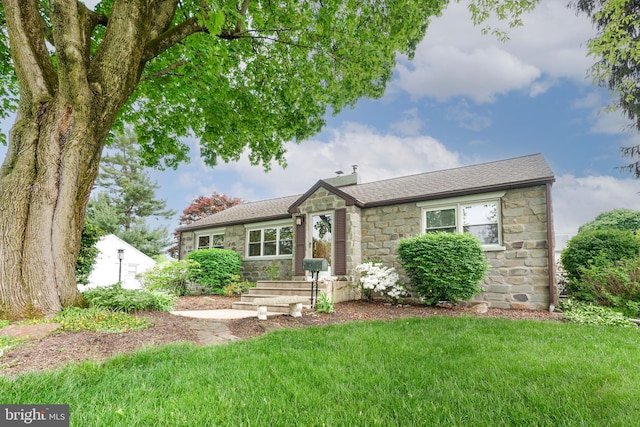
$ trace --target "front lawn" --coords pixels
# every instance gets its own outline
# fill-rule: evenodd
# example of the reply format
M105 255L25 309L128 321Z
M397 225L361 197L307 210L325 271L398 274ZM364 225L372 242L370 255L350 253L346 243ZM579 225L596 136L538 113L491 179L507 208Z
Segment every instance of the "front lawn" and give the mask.
M101 364L84 363L53 372L23 375L13 380L0 377L0 403L69 404L71 409L71 426L351 426L392 425L539 426L636 425L640 414L640 332L636 329L498 319L433 317L429 318L355 323L317 328L279 331L254 339L217 347L177 345L120 356Z

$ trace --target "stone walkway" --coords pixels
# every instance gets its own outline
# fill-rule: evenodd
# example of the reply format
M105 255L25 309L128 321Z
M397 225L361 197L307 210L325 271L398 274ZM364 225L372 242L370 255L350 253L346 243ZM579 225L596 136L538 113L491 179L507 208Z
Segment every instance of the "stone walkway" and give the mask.
M253 317L257 317L257 310L242 310L220 309L218 310L195 310L173 311L171 314L190 318L189 325L190 329L196 334L198 341L202 345L215 345L242 339L232 334L226 324L225 320ZM261 325L266 332L277 329L279 325L269 322L261 322ZM270 313L270 315L276 315L282 313Z
M190 329L195 333L199 343L202 345L215 345L240 340L240 338L232 334L225 322L218 320L211 319L191 318L188 324Z

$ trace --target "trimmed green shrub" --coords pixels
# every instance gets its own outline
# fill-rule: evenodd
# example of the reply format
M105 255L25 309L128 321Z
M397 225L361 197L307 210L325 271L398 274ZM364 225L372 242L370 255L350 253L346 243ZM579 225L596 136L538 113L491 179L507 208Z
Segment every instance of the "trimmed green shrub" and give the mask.
M636 317L640 314L638 310L640 306L640 258L626 259L612 262L600 257L591 265L580 270L581 277L579 282L576 286L580 300L593 302L600 305L618 309L628 316Z
M170 311L177 298L176 296L167 292L159 291L150 291L125 289L118 283L107 287L99 287L83 292L84 297L91 307L96 307L110 309L116 311L132 312L148 310L159 311Z
M570 240L561 255L561 260L569 281L567 288L570 295L580 290L579 286L582 268L587 268L597 260L613 262L620 260L637 257L640 252L640 240L630 231L611 229L599 229L579 233ZM577 294L575 298L581 298Z
M157 265L152 269L140 275L139 279L146 290L162 290L169 291L179 296L188 295L188 285L190 280L190 276L199 270L199 264L191 259L185 260L171 261L161 265Z
M233 250L225 249L202 249L190 253L186 259L199 263L199 269L192 271L190 276L192 281L203 286L210 287L213 292L221 293L224 286L233 282L240 275L240 271L242 260L239 254Z
M415 289L425 300L428 304L432 305L442 301L448 301L454 303L458 300L467 300L483 290L479 285L488 268L487 262L484 257L480 241L470 234L436 232L424 234L413 238L401 240L398 247L399 258Z

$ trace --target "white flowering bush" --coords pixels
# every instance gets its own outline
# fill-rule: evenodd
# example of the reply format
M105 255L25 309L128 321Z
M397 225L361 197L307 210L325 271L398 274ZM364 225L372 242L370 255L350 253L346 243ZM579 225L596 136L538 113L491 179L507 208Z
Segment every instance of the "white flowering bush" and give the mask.
M399 276L393 267L385 267L382 263L366 262L355 267L355 270L360 276L359 282L361 291L365 298L371 301L374 293L379 293L395 302L407 292L402 284L398 283Z

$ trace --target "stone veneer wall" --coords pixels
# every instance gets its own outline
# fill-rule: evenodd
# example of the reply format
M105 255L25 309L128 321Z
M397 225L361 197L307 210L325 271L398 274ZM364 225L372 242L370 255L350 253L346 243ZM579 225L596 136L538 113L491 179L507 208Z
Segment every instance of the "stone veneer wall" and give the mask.
M273 265L279 266L279 275L278 280L291 280L293 272L292 266L293 262L292 257L271 260L265 259L258 260L245 258L245 251L246 230L244 225L224 226L224 248L235 250L243 259L241 270L242 280L246 280L254 282L260 280L270 280L270 276L266 269ZM187 255L195 249L195 232L182 232L182 238L181 255L180 259L185 259ZM206 230L198 230L198 233L206 232Z
M472 299L472 302L486 302L489 307L546 310L549 306L548 257L546 204L545 186L508 190L502 200L502 226L504 251L488 251L484 254L491 265L481 285L485 291ZM397 247L399 239L414 236L421 233L421 210L415 203L372 208L362 211L362 259L380 259L387 266L394 266L404 282L409 282L404 271L397 260Z
M361 214L360 209L356 206L347 206L345 200L323 188L319 188L304 201L299 207L299 212L306 215L322 212L332 212L337 209L346 208L346 228L347 234L346 238L347 242L347 272L349 276L354 269L361 261ZM310 241L307 235L307 243L306 250L310 251ZM311 221L308 216L305 221Z
M400 239L415 236L421 233L421 210L415 202L404 204L370 208L362 211L362 261L379 260L387 267L394 267L401 276L401 281L408 283L408 279L398 260L397 253L397 247Z
M545 310L549 308L549 278L547 227L546 186L539 186L530 188L510 190L506 193L502 201L502 228L505 251L485 252L491 266L482 285L486 291L476 296L472 301L485 301L490 307Z

